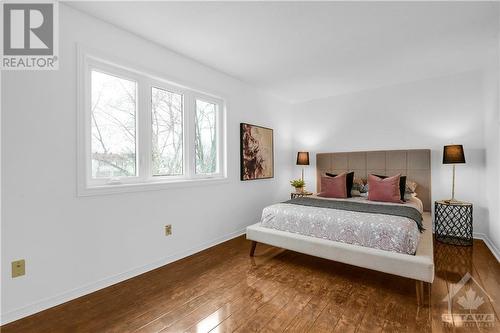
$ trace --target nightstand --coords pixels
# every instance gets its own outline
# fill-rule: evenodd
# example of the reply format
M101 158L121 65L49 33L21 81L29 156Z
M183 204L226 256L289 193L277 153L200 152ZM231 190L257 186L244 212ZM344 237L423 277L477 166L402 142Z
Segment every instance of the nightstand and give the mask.
M300 193L298 192L291 192L291 199L302 197L310 196L314 194L311 192L310 192L305 191Z
M450 202L441 200L443 201L435 201L435 217L434 221L435 231L435 237L437 241L444 243L456 245L469 246L473 244L473 206L471 203L461 202Z

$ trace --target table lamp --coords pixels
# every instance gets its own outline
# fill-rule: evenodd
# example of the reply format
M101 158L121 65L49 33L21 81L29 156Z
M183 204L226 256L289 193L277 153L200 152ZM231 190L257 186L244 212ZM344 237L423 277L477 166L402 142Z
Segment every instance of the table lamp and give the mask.
M463 147L462 145L445 145L443 151L443 164L452 164L453 166L452 194L452 198L446 202L453 203L459 202L455 198L455 164L462 164L466 162L465 159Z
M297 158L296 165L300 165L302 166L311 164L309 162L309 152L298 152L297 154ZM302 180L304 180L304 167L302 167Z

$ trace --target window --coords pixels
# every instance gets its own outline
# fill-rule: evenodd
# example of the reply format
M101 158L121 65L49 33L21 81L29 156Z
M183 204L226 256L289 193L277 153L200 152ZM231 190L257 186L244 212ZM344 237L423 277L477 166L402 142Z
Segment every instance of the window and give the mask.
M82 195L168 187L177 184L195 183L199 181L216 181L225 178L225 149L224 104L222 100L213 96L167 81L138 70L119 66L90 55L79 52L82 78L80 89L81 107L79 118L79 191Z
M136 82L92 70L91 75L91 143L92 177L97 178L130 177L136 175L136 90Z
M195 123L195 140L196 172L198 174L212 174L217 173L218 168L217 161L217 108L216 104L200 100L196 100Z
M170 175L183 175L183 99L182 95L153 87L151 91L152 99L152 171L154 176Z

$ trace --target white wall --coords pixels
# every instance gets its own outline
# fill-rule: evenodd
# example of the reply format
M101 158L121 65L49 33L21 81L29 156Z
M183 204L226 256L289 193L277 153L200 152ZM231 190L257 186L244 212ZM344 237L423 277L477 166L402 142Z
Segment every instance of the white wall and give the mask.
M496 70L492 70L486 78L487 82L492 86L492 82L496 82L498 89L494 92L488 92L485 96L485 101L489 101L485 119L485 141L487 153L487 168L488 186L487 190L488 196L488 203L491 208L489 229L488 236L491 241L496 248L498 253L500 253L500 170L500 99L500 86L499 82L500 76L500 29L499 31L498 42L496 65Z
M488 234L491 229L490 222L498 228L498 220L490 220L490 213L495 211L493 202L487 197L486 186L487 153L485 139L485 114L497 108L497 80L487 79L489 73L498 69L495 67L461 73L449 76L391 86L294 105L293 111L294 135L293 150L308 150L315 153L323 152L423 148L432 149L432 200L451 198L452 166L442 165L442 146L451 143L464 144L467 163L463 165L457 165L456 198L474 203L474 232ZM315 184L315 165L307 169L307 182ZM490 167L492 173L499 174Z
M484 231L488 238L486 241L490 241L489 247L494 246L498 256L500 253L500 196L499 190L500 186L499 174L500 160L500 136L499 107L499 94L498 88L491 90L486 88L484 93L485 111L486 111L484 119L485 124L484 129L485 147L486 179L485 183L486 203L489 208L488 212L489 222L488 229ZM493 71L489 72L485 77L485 86L488 87L498 86L499 75L498 74L499 66Z
M286 104L270 97L243 83L61 4L60 9L60 70L43 72L4 72L2 76L2 259L2 320L7 322L155 267L241 233L244 227L257 221L263 206L285 198L289 192L290 162L292 154L289 149L290 135ZM76 197L76 119L77 115L76 43L112 54L192 87L227 98L228 158L229 181L224 184L125 194L89 197ZM275 128L275 178L270 180L239 182L239 122L248 122ZM26 258L26 277L10 278L10 261ZM163 225L173 223L173 236L164 237Z

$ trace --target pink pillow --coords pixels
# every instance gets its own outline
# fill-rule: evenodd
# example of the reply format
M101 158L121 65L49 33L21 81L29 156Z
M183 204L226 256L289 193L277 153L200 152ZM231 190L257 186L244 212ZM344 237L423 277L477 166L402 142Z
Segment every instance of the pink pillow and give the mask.
M402 203L401 198L399 183L400 183L400 174L390 177L383 179L376 176L370 174L368 178L368 188L369 186L368 200L375 201L389 202L398 203Z
M346 173L342 173L334 177L321 177L321 186L322 192L317 195L321 197L334 198L347 198Z

